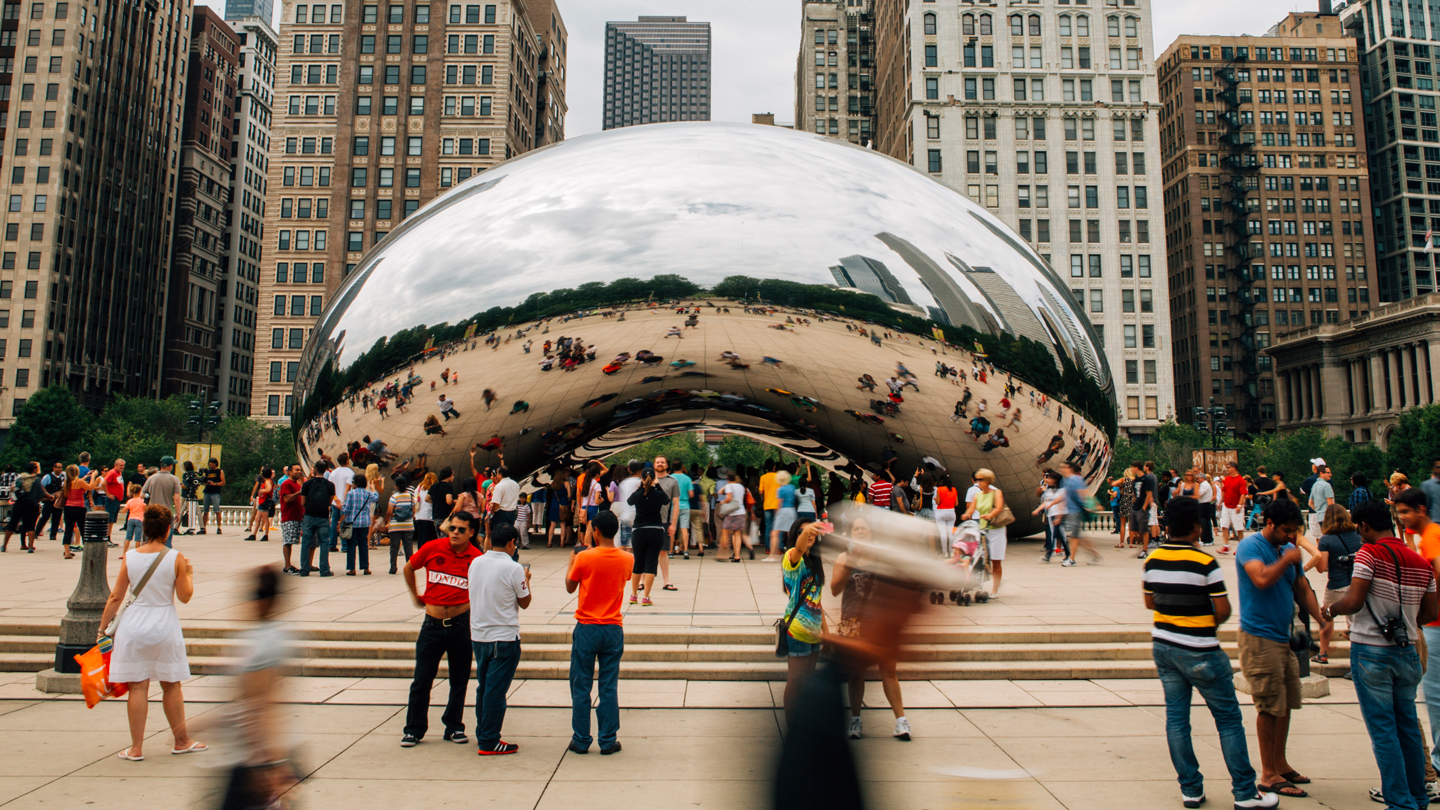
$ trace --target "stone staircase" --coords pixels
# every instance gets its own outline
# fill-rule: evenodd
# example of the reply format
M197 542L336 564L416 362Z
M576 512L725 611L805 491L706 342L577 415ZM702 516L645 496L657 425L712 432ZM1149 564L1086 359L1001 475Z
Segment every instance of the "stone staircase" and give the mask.
M1105 628L1039 629L949 628L941 630L913 629L905 639L906 656L898 668L902 680L1049 680L1155 678L1148 629ZM633 628L627 631L621 677L631 679L784 681L787 664L773 655L773 634L766 628ZM309 676L410 678L412 671L416 624L340 624L296 624L298 673ZM13 619L0 622L0 671L39 671L52 666L59 621ZM242 643L236 638L245 625L231 622L187 622L184 629L193 674L226 674ZM568 679L570 646L569 627L526 628L522 633L523 655L515 677L526 679ZM1335 677L1348 671L1348 643L1332 644L1332 665L1313 665L1313 672ZM1232 631L1221 633L1222 644L1233 660L1238 656Z

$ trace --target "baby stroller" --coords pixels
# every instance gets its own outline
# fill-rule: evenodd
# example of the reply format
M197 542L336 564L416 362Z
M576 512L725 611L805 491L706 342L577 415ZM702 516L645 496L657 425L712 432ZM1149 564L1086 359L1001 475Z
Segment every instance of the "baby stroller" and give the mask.
M957 554L969 557L969 571L964 586L948 593L938 592L932 595L932 601L937 604L943 604L947 597L957 605L988 602L989 596L987 585L991 578L991 564L986 537L976 520L967 520L958 525L952 545Z

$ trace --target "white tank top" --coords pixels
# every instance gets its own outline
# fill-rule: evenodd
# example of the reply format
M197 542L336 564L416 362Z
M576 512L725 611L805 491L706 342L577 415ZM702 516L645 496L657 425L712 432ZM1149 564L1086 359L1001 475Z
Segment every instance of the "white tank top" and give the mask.
M132 606L160 607L173 605L176 576L176 568L174 554L179 553L170 548L160 552L144 553L134 550L126 553L126 565L131 584L129 589L133 592L135 587L154 563L157 553L165 555L166 559L161 561Z

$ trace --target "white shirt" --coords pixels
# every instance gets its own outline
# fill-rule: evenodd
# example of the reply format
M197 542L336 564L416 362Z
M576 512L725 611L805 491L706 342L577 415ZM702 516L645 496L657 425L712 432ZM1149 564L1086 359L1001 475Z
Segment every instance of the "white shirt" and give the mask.
M421 489L417 487L411 493L413 498L414 510L414 520L433 520L433 503L431 500L429 490L425 489Z
M474 642L517 641L520 636L518 600L530 595L523 567L503 551L491 550L471 561L468 573L469 584L471 637Z
M348 466L340 466L326 474L326 478L334 485L335 495L332 503L338 506L343 505L344 499L352 485L355 477L354 470Z
M511 478L505 477L492 486L489 492L489 498L498 510L507 512L516 510L520 493L519 484Z
M640 476L628 476L620 481L616 486L616 495L611 505L611 510L622 525L632 525L635 517L635 507L628 503L629 497L641 486L642 480Z
M1197 483L1197 500L1201 503L1210 503L1214 501L1214 489L1208 480L1203 479Z
M977 485L972 485L967 489L963 506L964 508L968 508L969 504L973 503L981 495L981 491ZM962 515L964 510L962 507Z

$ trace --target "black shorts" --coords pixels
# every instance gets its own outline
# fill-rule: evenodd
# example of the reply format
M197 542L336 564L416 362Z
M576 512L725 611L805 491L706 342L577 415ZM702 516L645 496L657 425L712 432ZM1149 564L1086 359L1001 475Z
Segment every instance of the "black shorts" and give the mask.
M9 521L6 527L6 531L27 534L33 532L40 513L40 504L35 501L17 501L12 507Z
M657 574L659 556L667 542L667 531L665 527L654 526L634 527L632 534L632 549L634 556L633 574Z

